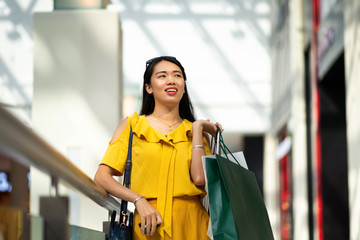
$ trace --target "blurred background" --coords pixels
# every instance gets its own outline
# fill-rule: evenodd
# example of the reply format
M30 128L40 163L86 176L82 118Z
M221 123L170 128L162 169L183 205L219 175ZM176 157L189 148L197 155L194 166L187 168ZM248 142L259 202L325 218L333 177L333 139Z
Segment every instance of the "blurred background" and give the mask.
M142 79L146 60L163 55L175 56L184 66L187 76L187 85L197 118L220 122L223 126L225 143L233 151L243 151L250 170L255 173L270 217L275 239L317 240L338 239L360 239L360 96L360 2L355 0L150 0L0 0L0 239L104 239L103 222L108 221L109 211L117 207L116 199L106 195L92 181L94 175L116 127L123 118L140 111ZM57 229L49 231L51 223Z

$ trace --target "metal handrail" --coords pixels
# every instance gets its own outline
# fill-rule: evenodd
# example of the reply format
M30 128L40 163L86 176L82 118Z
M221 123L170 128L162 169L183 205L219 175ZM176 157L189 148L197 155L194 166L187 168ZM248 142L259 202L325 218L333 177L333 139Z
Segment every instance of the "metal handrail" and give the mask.
M19 120L4 108L0 106L0 151L4 154L11 156L13 156L14 160L29 166L34 166L40 170L50 175L52 179L65 181L63 182L80 192L101 206L111 211L116 210L119 214L119 201L109 195L102 189L97 186L94 181L65 157Z

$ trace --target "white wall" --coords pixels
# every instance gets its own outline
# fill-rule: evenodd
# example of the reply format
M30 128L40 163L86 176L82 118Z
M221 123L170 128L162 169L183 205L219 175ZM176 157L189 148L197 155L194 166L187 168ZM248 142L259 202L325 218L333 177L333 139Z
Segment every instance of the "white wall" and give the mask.
M122 111L121 47L121 29L118 14L104 10L82 11L59 11L34 14L34 89L32 119L34 130L38 133L49 143L67 157L88 176L93 177L114 131L121 119ZM92 229L102 230L102 221L107 220L108 212L87 198L63 187L61 193L70 196L70 223ZM31 214L37 214L39 206L38 201L40 195L49 195L50 183L46 176L33 169L31 173Z
M347 125L348 158L348 173L349 195L350 231L350 240L360 240L360 186L360 163L359 159L360 153L360 124L360 98L359 94L360 90L360 41L360 20L359 16L360 8L360 1L355 0L344 1L345 6L344 10L345 34L344 32L345 60L346 90L346 103Z

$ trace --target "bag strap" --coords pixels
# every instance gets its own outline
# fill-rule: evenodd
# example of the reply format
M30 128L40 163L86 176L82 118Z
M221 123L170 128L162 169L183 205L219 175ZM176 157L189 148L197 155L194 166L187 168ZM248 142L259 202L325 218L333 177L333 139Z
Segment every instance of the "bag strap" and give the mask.
M132 163L132 147L133 133L132 128L130 125L130 130L128 148L128 153L127 155L126 166L123 181L123 185L129 188L130 184L131 167ZM123 200L121 202L120 225L126 225L127 220L128 216L128 208L127 210L128 202Z
M130 184L130 180L132 160L132 145L133 133L132 128L130 125L130 130L128 146L128 150L126 164L125 172L123 181L123 185L129 188Z
M111 239L114 234L115 230L115 225L116 225L115 221L116 215L116 211L114 211L116 210L112 211L110 225L109 224L109 229L108 234L106 239L109 240L107 239Z
M218 153L220 156L222 151L223 152L226 158L229 160L228 155L226 154L230 154L239 166L240 164L237 160L232 153L225 144L221 131L220 127L218 125L217 130L217 134L216 138L218 139Z
M219 146L219 136L221 133L220 127L217 127L216 135L215 136L211 136L210 142L210 146L211 152L212 155L219 154L220 147Z

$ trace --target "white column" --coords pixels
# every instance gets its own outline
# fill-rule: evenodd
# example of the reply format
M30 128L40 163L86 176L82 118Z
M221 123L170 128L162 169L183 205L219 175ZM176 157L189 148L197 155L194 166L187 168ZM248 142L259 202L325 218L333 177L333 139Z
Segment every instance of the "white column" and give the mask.
M264 200L269 216L274 236L275 239L281 239L280 204L280 191L279 186L280 181L279 176L279 163L275 156L276 156L276 149L278 142L274 136L270 134L265 134L264 165Z
M360 41L360 19L359 15L360 9L360 2L357 0L349 0L344 2L344 18L345 31L344 35L345 61L346 91L347 136L348 146L348 171L349 203L350 225L350 239L355 240L360 240L360 160L360 147L360 98L359 94L360 90Z
M290 30L289 34L290 42L290 76L292 84L292 90L291 119L289 124L291 129L289 129L292 135L292 175L293 197L293 216L294 240L305 240L309 238L308 217L308 205L307 182L307 165L306 132L306 117L304 67L304 35L301 29L303 29L302 9L303 1L299 0L289 1L289 20Z
M34 14L34 90L32 116L34 130L82 170L92 179L114 131L120 120L122 108L121 45L121 29L118 13L102 10L82 10L77 11L58 11ZM70 223L97 230L102 230L102 221L107 219L107 210L100 207L92 201L70 190L64 186L60 186L60 193L70 197ZM49 195L49 178L45 176L39 171L32 169L31 174L31 214L38 214L38 199L40 195Z

